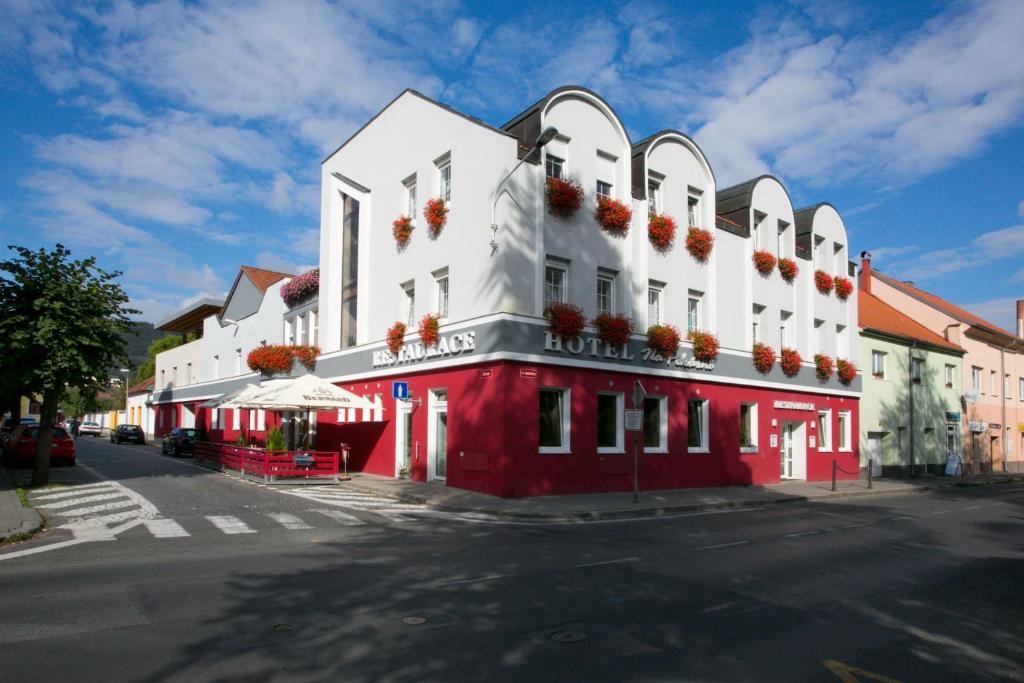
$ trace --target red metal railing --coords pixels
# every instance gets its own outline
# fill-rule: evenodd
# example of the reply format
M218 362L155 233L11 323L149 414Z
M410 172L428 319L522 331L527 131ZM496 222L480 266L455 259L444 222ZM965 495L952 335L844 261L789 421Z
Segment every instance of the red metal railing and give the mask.
M339 452L299 451L269 452L262 449L227 444L204 442L195 442L194 447L194 457L198 460L218 465L223 468L237 470L244 474L262 477L267 480L274 478L301 477L336 477L339 473Z

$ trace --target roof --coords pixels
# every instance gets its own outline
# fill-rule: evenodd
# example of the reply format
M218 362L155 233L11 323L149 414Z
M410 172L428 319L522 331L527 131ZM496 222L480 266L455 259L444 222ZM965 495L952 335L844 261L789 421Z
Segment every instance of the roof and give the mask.
M150 392L155 386L155 375L153 375L129 387L127 392L129 396Z
M187 333L202 327L202 322L209 316L218 313L224 305L224 300L206 297L192 303L175 313L169 318L155 325L155 329L181 333Z
M295 277L290 274L262 269L250 266L242 265L240 270L245 273L257 288L263 293L272 285L283 279Z
M962 308L935 295L917 288L913 284L895 279L872 268L872 276L909 296L929 305L954 318L966 324L986 332L1024 344L1024 339Z
M895 337L912 342L918 342L944 350L961 354L965 353L964 349L949 341L873 295L861 290L858 295L858 306L859 326L864 329Z
M788 190L782 182L774 176L768 174L764 174L743 182L717 191L716 196L716 211L722 215L728 215L744 209L750 208L754 189L761 180L770 179L778 183L789 197Z
M824 207L829 207L838 212L833 205L827 202L822 202L793 211L797 235L807 234L812 232L813 228L813 220L818 210Z
M645 165L646 153L654 142L668 136L677 136L689 142L698 152L701 158L707 165L712 177L712 181L716 180L714 172L704 152L691 137L680 131L672 129L664 129L656 133L648 136L631 146L631 155L633 163L633 185L632 189L633 197L640 200L646 199L647 193L647 179L648 173Z

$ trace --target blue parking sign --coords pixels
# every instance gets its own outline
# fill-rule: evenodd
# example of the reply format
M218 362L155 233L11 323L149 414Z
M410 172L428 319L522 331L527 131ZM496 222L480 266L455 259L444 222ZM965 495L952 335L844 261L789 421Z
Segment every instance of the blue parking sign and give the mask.
M408 398L408 382L402 381L392 381L392 398L398 400L403 400Z

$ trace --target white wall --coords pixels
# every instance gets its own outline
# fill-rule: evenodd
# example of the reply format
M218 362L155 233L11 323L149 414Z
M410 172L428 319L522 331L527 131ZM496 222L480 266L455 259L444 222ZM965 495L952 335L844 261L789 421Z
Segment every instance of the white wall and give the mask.
M290 280L285 279L268 287L256 312L232 324L222 324L216 315L205 319L202 343L203 371L201 382L250 373L246 360L249 352L261 344L283 344L283 326L284 316L288 309L280 295L280 288ZM241 372L238 371L237 352L241 348ZM243 273L242 280L248 280Z
M157 355L155 359L155 376L154 385L157 390L199 382L203 371L203 339L193 341L163 352ZM192 363L191 382L187 381L188 363ZM177 379L175 382L175 369L177 367Z
M812 318L823 320L825 330L822 336L823 352L834 357L838 355L838 342L835 330L837 325L845 325L846 352L843 357L850 359L856 358L858 341L857 326L857 277L848 275L849 247L845 226L838 212L832 206L826 205L815 210L812 226L814 236L824 238L819 249L814 255L813 265L809 268ZM813 273L818 267L834 277L841 276L847 278L854 284L854 291L845 302L839 299L834 292L826 296L818 292L813 282ZM840 247L839 252L835 252L835 246Z

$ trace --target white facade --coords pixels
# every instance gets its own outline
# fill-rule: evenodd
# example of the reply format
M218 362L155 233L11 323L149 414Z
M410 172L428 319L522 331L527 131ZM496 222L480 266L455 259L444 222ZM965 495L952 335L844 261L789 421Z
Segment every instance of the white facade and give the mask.
M204 343L202 339L198 339L163 352L157 355L155 359L155 389L160 390L189 385L199 382L202 375Z
M280 296L280 287L288 281L282 280L269 286L254 303L256 310L243 310L247 315L236 320L227 316L231 301L225 303L225 314L207 317L203 324L202 353L204 373L196 380L206 382L251 373L247 364L247 357L250 351L261 345L284 344L283 320L288 308Z

